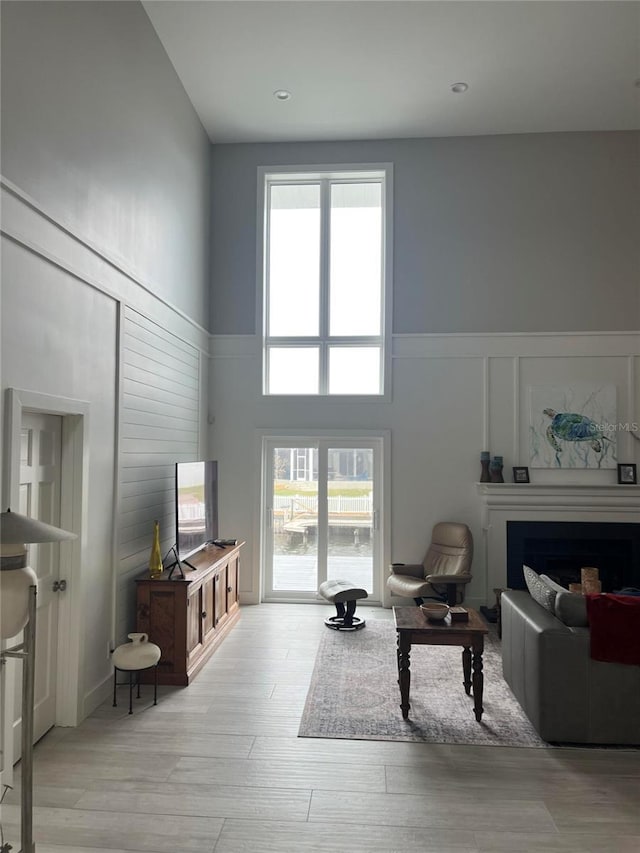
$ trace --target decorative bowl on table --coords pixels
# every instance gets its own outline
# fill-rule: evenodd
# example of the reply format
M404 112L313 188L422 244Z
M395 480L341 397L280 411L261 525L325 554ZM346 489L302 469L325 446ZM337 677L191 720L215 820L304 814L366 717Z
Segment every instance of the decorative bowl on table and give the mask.
M422 611L428 619L436 621L441 621L445 619L449 612L449 605L437 602L430 602L419 605Z

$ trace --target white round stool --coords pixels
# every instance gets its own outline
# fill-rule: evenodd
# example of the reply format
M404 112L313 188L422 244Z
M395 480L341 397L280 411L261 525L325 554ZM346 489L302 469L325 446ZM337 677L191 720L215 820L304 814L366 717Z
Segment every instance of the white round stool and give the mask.
M155 644L148 641L148 635L144 633L131 633L127 635L132 642L118 646L112 654L112 660L114 667L114 678L113 707L117 707L116 697L117 679L118 670L129 672L129 714L132 714L133 677L136 672L137 698L140 698L140 672L147 669L154 668L154 705L157 705L157 669L161 654L160 648Z

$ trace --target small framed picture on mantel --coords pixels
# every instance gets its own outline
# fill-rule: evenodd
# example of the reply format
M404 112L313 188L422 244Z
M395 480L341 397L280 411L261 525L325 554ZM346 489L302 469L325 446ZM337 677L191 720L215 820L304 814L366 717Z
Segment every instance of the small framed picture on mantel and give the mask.
M513 483L530 483L529 475L529 471L528 467L513 467Z
M618 480L618 484L637 484L637 471L635 463L619 463L617 466Z

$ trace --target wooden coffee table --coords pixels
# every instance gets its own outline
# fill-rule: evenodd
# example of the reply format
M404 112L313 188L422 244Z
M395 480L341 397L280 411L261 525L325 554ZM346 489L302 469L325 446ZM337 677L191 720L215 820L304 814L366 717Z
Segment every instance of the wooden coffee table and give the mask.
M430 621L419 607L394 607L393 612L397 634L398 680L400 689L402 717L406 719L409 713L410 667L410 653L412 644L429 645L453 645L462 646L463 683L467 694L473 689L475 717L478 722L482 719L483 708L482 704L483 686L483 663L484 637L488 632L487 626L477 611L467 607L469 615L469 622L451 622L450 615L443 621Z

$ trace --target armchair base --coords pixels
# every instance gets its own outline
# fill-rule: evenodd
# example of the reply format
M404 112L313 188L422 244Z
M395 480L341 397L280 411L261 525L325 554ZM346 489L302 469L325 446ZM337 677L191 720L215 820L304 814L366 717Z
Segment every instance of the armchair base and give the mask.
M330 580L321 584L318 591L321 596L335 605L336 609L336 616L328 617L324 620L326 626L335 630L344 631L355 631L365 626L365 620L355 616L357 600L368 597L366 590L355 587L351 582L344 580Z

